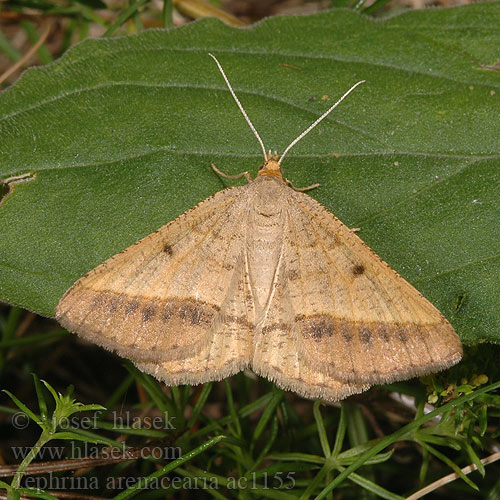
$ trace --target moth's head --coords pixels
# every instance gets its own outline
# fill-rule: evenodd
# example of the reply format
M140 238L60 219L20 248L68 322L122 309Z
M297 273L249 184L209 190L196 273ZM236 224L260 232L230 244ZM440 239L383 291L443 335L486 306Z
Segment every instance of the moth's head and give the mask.
M278 155L276 151L271 155L271 150L266 156L266 160L265 163L259 166L258 177L263 176L273 176L282 179L282 173L280 164L278 160Z

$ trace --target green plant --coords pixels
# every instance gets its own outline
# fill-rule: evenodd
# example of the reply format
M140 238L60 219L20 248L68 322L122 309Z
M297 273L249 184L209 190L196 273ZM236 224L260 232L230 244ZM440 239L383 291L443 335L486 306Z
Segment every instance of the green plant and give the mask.
M98 404L86 405L77 402L72 398L74 388L70 387L65 395L56 392L51 385L42 380L43 384L53 397L55 408L50 412L38 377L33 374L40 413L36 414L25 405L14 395L8 391L4 390L20 410L38 425L42 431L39 438L21 462L10 485L5 483L1 485L7 488L9 500L13 500L19 498L20 493L28 493L37 496L37 492L29 491L23 491L20 487L21 481L29 466L43 446L54 440L82 440L93 443L107 443L107 441L97 436L83 436L67 430L71 415L80 412L101 410L105 408Z

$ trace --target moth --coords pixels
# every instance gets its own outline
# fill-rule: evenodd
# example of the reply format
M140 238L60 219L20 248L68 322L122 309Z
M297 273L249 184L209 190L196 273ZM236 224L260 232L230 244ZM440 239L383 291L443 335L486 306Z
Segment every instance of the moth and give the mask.
M286 148L281 157L267 153L260 137L235 94L219 62L211 53L234 99L261 146L265 159L255 180L246 172L234 177L246 176L248 184L222 190L100 265L78 280L62 297L56 309L56 318L68 330L130 359L141 369L169 385L201 383L224 378L247 368L307 398L319 398L332 402L363 391L375 384L405 379L450 367L461 359L462 351L460 340L451 325L435 307L370 249L359 237L319 203L283 178L281 165L287 152L334 109L360 82L355 85Z

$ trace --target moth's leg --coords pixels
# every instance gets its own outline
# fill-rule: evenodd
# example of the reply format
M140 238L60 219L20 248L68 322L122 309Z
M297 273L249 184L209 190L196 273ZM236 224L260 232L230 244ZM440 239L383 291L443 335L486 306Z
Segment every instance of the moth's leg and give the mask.
M211 164L212 167L215 172L219 175L226 178L233 179L238 179L244 176L249 182L253 181L253 179L251 176L248 171L242 172L240 174L234 175L225 174L216 167L215 164Z
M307 191L318 187L321 185L318 183L308 186L300 188L295 187L292 183L292 182L287 179L284 179L287 185L289 186L296 191L301 192Z

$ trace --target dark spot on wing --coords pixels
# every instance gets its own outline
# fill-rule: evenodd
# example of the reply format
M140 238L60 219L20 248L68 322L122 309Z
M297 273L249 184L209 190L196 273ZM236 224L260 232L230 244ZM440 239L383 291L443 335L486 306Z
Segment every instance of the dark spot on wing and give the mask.
M139 302L135 300L132 300L128 302L125 308L125 313L128 314L132 314L137 311L137 310L139 307Z
M144 322L147 322L151 320L154 316L156 312L156 308L152 305L147 305L142 311L142 318Z
M308 317L303 315L299 315L294 320L299 323L302 330L302 335L305 337L311 338L316 341L320 341L326 337L332 337L335 332L334 321L331 317L324 315L320 315Z
M109 313L112 313L116 311L122 303L123 302L121 296L117 295L119 296L115 296L110 300L109 305L109 310L108 308Z
M404 343L406 343L408 340L408 333L406 329L404 327L400 326L396 328L396 335L399 340Z
M172 317L173 317L175 313L169 305L167 305L167 306L164 310L162 315L162 319L165 321L170 321Z
M171 256L173 254L173 250L171 246L167 243L165 243L163 247L163 252L168 255Z
M364 274L365 270L365 268L363 264L356 264L352 269L352 273L354 276L358 276Z
M106 298L104 294L102 293L100 293L94 297L91 303L91 309L99 308L103 306L105 304Z
M389 342L390 340L390 336L386 328L383 324L379 324L377 328L377 335L385 342Z
M216 305L190 299L174 299L166 301L163 307L161 317L163 321L170 323L172 328L182 328L189 324L193 326L197 326L210 325L214 320L216 313L220 308Z
M321 339L325 337L331 337L334 333L334 329L331 321L328 321L328 319L320 319L322 320L317 320L310 325L310 334L312 338L317 339Z
M187 302L187 303L182 304L178 311L179 316L181 320L188 321L193 325L210 324L214 316L214 312L209 310L205 307L196 305L196 303Z
M367 344L371 343L373 340L373 333L369 330L366 328L361 328L360 333L360 339L362 343Z
M347 324L339 323L341 336L346 343L348 343L352 341L353 337L352 331Z

